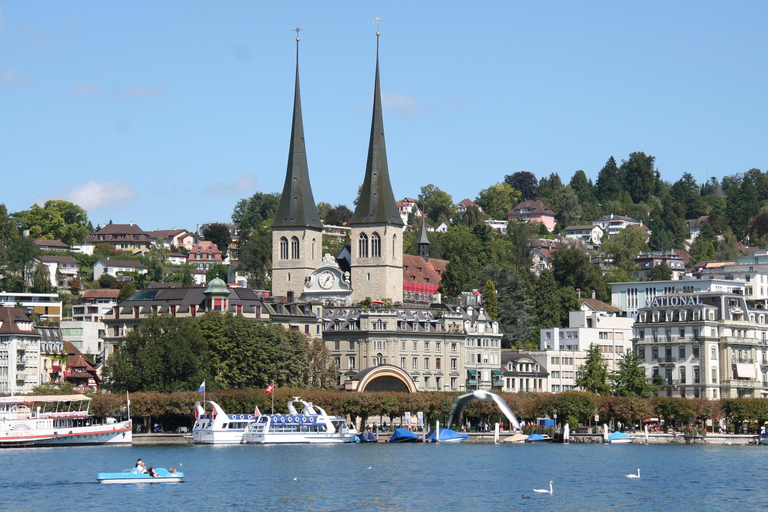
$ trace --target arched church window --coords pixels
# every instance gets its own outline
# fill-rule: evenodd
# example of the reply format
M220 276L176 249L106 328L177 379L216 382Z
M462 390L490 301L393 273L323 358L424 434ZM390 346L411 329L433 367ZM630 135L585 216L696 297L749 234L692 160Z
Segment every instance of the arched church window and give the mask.
M397 244L396 243L397 235L393 235L392 242L392 257L393 259L396 258L396 248Z
M378 233L374 232L371 238L371 258L381 258L381 239Z
M314 237L311 242L311 257L314 262L315 256L315 243L316 241Z
M286 238L285 237L281 237L280 242L280 259L284 260L288 259L288 242Z
M368 238L365 233L361 233L359 239L359 248L358 250L360 258L368 258Z
M299 259L300 255L299 248L299 241L297 237L292 237L291 242L291 259Z

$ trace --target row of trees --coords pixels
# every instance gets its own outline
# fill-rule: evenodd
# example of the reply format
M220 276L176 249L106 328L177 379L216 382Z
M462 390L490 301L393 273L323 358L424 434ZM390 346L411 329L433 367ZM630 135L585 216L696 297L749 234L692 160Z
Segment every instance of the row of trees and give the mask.
M664 419L667 424L683 425L725 418L731 425L753 420L761 422L768 420L768 399L751 399L745 398L714 400L671 397L659 397L648 399L633 397L603 396L583 391L568 391L560 393L501 393L520 421L534 422L538 417L553 417L556 410L560 424L575 420L584 424L592 423L594 413L600 414L601 422L621 421L624 425L633 425L653 416ZM424 411L428 425L438 420L444 425L459 393L439 393L427 392L412 394L381 392L351 393L300 388L286 388L276 387L275 412L285 414L287 401L297 395L322 407L330 414L347 416L364 421L373 416L389 417L391 421L403 417L405 412ZM202 399L202 395L192 392L159 393L155 392L131 393L131 413L135 416L149 418L176 426L190 426L194 413L194 402ZM264 389L260 387L255 389L233 389L207 393L206 398L217 402L229 413L251 413L257 405L262 412L270 411L272 397L265 394ZM474 401L464 409L463 416L472 420L485 422L506 421L495 403ZM93 396L92 411L98 416L116 415L125 408L125 394L101 394Z
M153 315L143 321L139 329L130 333L120 348L107 360L104 370L105 379L113 391L157 391L167 393L195 389L205 380L210 390L225 389L240 389L265 386L271 382L284 386L325 388L334 385L336 368L325 345L319 339L309 343L303 334L267 322L255 322L242 316L213 312L197 318L176 318L165 315Z

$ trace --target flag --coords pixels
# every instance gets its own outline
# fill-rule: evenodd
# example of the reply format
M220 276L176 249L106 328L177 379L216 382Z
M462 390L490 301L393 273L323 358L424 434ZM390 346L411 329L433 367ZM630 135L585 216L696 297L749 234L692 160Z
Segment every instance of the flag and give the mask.
M274 386L275 385L271 384L266 388L265 392L267 395L272 393L274 390Z
M202 384L200 386L197 392L197 393L201 393L205 392L205 379Z
M259 410L258 406L255 406L254 415L254 417L258 418L261 414Z

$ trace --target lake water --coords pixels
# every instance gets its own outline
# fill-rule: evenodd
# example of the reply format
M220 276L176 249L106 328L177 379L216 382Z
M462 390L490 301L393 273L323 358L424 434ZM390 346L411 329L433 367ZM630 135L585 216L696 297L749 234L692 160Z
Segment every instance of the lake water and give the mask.
M580 511L625 510L667 511L672 510L768 510L768 477L765 470L768 447L755 446L499 444L381 444L320 446L169 446L6 449L0 451L0 509L19 511L110 511L221 510L352 511L363 510L410 511L435 510L464 511L551 510ZM100 485L95 479L98 472L115 472L132 467L138 457L157 468L175 466L187 475L184 484ZM550 479L554 482L554 494L536 494L533 488L548 488ZM639 469L643 470L641 479L629 479L624 476Z

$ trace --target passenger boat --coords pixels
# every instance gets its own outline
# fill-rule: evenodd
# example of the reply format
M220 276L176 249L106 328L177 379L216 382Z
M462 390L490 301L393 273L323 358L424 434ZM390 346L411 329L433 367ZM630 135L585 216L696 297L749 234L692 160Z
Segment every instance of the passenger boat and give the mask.
M633 437L627 434L623 433L619 431L615 431L607 437L607 442L611 444L626 444L633 443L634 439Z
M347 426L345 418L328 415L323 408L303 400L295 396L288 404L288 414L260 415L249 424L242 438L243 443L266 444L323 444L350 443L356 440L358 433L354 427ZM301 405L301 413L297 412L296 404Z
M97 421L89 411L91 398L84 395L14 396L0 398L0 447L45 446L85 445L94 444L132 444L132 429L130 419L107 418L105 423Z
M243 439L243 435L249 422L254 420L254 414L239 414L227 415L217 402L207 401L212 407L211 413L205 413L204 402L196 401L195 406L195 421L192 432L193 444L240 444Z
M97 482L104 484L124 484L145 483L149 484L162 483L179 483L183 482L184 474L173 469L170 471L163 468L154 468L155 476L151 476L147 473L141 473L136 469L119 473L99 473L97 476Z

